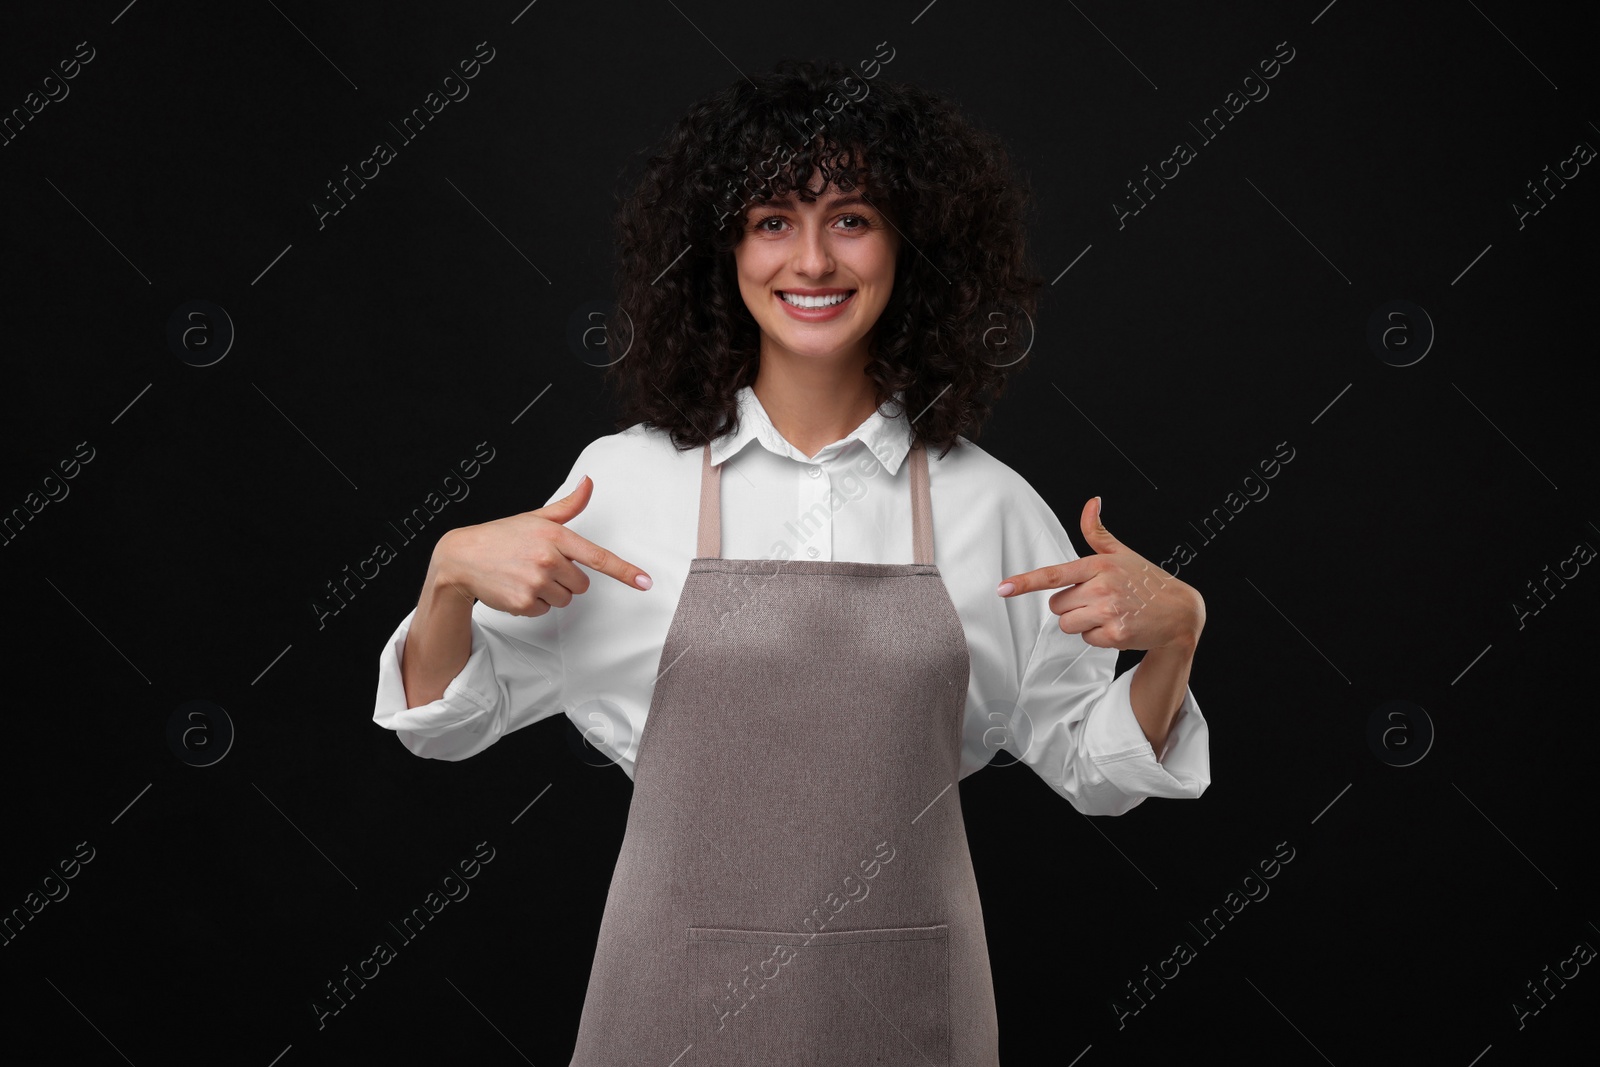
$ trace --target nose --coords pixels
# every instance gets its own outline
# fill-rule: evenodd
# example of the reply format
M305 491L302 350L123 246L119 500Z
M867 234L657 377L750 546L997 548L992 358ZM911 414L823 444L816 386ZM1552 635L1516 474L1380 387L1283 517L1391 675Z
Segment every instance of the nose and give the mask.
M832 273L834 265L825 225L817 220L807 219L801 226L795 243L793 269L797 274L812 278L821 279Z

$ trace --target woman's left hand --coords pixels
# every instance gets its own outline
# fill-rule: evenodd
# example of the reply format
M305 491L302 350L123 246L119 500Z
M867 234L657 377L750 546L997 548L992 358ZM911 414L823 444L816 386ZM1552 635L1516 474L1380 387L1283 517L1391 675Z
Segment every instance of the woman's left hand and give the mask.
M1002 596L1015 596L1026 592L1070 586L1050 597L1049 610L1061 616L1060 627L1065 633L1079 633L1089 645L1127 650L1144 650L1170 646L1193 650L1205 621L1205 606L1200 594L1113 537L1100 520L1100 498L1091 498L1083 509L1079 526L1093 554L1003 579L1001 585ZM1006 582L1014 588L1005 592Z

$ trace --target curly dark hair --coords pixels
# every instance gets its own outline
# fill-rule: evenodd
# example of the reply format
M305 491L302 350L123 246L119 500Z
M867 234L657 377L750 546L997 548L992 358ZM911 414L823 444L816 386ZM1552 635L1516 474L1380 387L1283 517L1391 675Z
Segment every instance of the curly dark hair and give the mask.
M772 73L738 80L697 103L670 128L629 197L619 198L615 222L620 256L608 335L627 344L627 355L607 367L607 380L621 398L618 430L642 423L669 431L675 447L684 451L737 428L736 392L754 382L759 365L760 330L740 295L734 254L751 206L792 192L806 202L817 199L805 185L813 173L843 191L857 190L882 211L901 235L893 288L869 341L867 373L876 384L880 407L902 392L916 442L948 452L964 429L975 440L1010 372L1025 367L1010 341L1030 329L1039 287L1026 250L1024 213L1032 206L1030 190L1013 178L1003 142L969 122L953 102L931 91L883 79L869 81L838 61L783 60Z

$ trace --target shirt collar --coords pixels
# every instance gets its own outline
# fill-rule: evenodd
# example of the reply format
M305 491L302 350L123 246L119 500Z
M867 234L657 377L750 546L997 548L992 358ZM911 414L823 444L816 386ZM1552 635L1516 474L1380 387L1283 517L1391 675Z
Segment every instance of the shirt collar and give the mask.
M738 422L734 430L712 441L711 460L713 466L738 453L753 439L774 453L805 464L827 460L846 450L854 439L860 441L893 477L909 451L911 434L909 421L904 414L903 393L896 393L893 400L884 405L896 409L899 413L889 417L880 409L875 411L845 438L826 446L814 457L805 456L778 432L750 386L744 386L737 392Z

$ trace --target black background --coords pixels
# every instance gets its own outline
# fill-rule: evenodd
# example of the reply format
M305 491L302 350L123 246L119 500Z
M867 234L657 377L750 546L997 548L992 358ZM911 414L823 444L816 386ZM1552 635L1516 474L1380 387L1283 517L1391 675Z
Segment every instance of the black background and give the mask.
M95 858L0 949L8 1045L39 1042L29 1063L566 1063L631 788L623 773L579 760L565 718L546 719L463 764L418 760L371 720L377 652L416 597L431 541L416 541L319 630L311 601L485 440L497 455L429 534L543 505L585 443L614 429L599 374L566 341L574 311L609 296L611 198L642 152L693 99L788 55L865 59L886 39L896 54L882 75L941 88L1006 139L1037 195L1033 251L1047 279L1031 360L979 440L1036 486L1075 534L1082 501L1100 492L1111 532L1157 562L1187 539L1199 553L1180 575L1205 594L1209 618L1191 682L1212 729L1213 786L1196 802L1151 801L1117 820L1081 816L1026 769L992 766L960 787L987 920L1007 1063L1163 1063L1192 1055L1271 1063L1540 1063L1587 1030L1600 980L1589 965L1518 1026L1526 983L1600 937L1592 860L1596 567L1585 567L1519 628L1513 603L1583 542L1600 547L1593 440L1594 163L1518 225L1525 184L1599 139L1593 21L1558 3L1115 5L912 3L767 8L733 3L191 4L115 1L8 11L0 53L0 105L8 114L86 39L96 56L0 153L7 322L0 510L9 515L85 440L95 457L0 548L6 594L5 856L0 905L9 915L84 840ZM310 1005L482 840L496 851L471 888L321 1029ZM320 229L309 203L485 40L496 57L396 160ZM225 358L201 368L192 350L167 344L168 320L192 299L224 308L237 334ZM1190 129L1286 40L1296 56L1210 145ZM1295 857L1211 944L1190 929L1284 841ZM1296 456L1209 544L1191 532L1282 441ZM1112 205L1181 138L1199 155L1120 229ZM1120 1028L1113 1002L1182 939L1198 956ZM220 705L237 734L218 763L220 718L174 749L167 722L191 699ZM1422 307L1438 335L1416 363L1426 330L1413 312L1387 350L1368 345L1368 320L1393 299ZM1420 762L1421 717L1375 749L1368 720L1393 699L1420 705L1437 733Z

